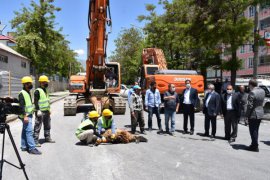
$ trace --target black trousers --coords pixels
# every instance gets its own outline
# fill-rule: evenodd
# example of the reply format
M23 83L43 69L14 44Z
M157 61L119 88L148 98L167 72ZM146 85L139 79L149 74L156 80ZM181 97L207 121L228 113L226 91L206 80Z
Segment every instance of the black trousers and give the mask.
M188 115L190 119L190 131L194 131L194 106L191 104L183 104L183 108L184 122L183 127L184 131L187 131L188 129Z
M209 115L207 110L206 109L205 118L205 134L208 135L209 135L210 123L211 121L212 135L215 136L216 132L216 120L217 116L211 116Z
M247 120L249 121L249 128L251 139L252 141L251 146L256 147L258 147L258 143L259 129L261 121L261 119L251 119Z
M228 110L224 118L225 130L225 138L227 139L231 138L235 139L237 137L238 127L238 123L237 112L233 110Z

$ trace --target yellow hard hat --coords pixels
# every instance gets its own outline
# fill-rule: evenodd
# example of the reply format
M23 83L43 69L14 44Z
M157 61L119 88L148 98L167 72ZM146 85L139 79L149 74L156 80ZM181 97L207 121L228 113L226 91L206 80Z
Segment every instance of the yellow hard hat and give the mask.
M47 76L43 75L39 77L39 82L50 82Z
M29 76L24 76L21 80L22 85L23 84L28 83L32 83L33 81L31 77Z
M88 115L88 116L90 119L93 118L98 118L99 116L98 112L96 111L90 111Z
M113 114L113 112L112 111L108 109L104 109L102 113L102 116L112 116Z

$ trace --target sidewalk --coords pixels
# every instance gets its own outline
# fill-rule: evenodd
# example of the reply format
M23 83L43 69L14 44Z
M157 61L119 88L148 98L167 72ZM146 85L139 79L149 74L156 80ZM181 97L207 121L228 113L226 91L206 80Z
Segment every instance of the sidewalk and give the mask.
M62 92L58 92L50 93L50 104L54 103L55 102L65 98L65 97L69 95L69 91L60 91ZM18 115L8 115L7 118L6 122L8 123L13 121L17 119L18 117Z

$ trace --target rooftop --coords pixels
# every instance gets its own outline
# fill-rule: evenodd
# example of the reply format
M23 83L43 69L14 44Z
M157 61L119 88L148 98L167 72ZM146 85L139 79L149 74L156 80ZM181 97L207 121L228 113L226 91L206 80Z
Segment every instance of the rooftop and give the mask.
M16 42L12 37L3 35L0 35L0 40L8 40L14 43L16 43Z
M30 60L28 58L22 55L13 49L9 47L4 44L0 43L0 50L3 50L7 52L20 57L25 59Z

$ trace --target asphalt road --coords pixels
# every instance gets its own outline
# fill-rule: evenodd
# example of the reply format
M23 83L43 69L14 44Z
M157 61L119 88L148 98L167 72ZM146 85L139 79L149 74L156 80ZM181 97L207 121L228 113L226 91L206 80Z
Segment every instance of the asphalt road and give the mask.
M63 100L52 104L52 138L57 142L54 144L42 144L41 150L43 154L40 156L31 155L26 152L20 152L23 161L26 165L26 170L30 179L35 180L71 180L75 179L114 180L134 180L155 180L204 179L208 180L215 179L222 179L226 180L231 179L244 180L251 179L270 179L270 125L269 121L261 124L260 135L260 152L256 153L243 150L244 145L249 145L250 141L249 133L247 127L240 125L238 137L235 143L231 144L220 138L224 136L224 126L222 120L218 120L217 139L213 140L197 135L197 133L203 133L203 114L196 114L195 135L183 135L181 132L183 119L181 114L176 116L176 126L177 132L175 137L167 135L157 135L155 130L145 136L149 139L149 143L109 145L101 145L97 147L92 147L77 145L78 141L74 134L76 129L80 122L82 115L78 115L75 117L63 117ZM16 180L24 179L23 172L5 163L3 171L3 179L8 180ZM20 121L10 123L12 133L19 149L20 146L20 135L22 125ZM10 141L7 136L4 158L9 161L18 164L16 157L11 145ZM130 124L129 111L128 109L125 115L119 116L115 116L116 122L118 128L124 128ZM157 127L156 119L154 116L153 127ZM162 123L164 126L164 115L162 115ZM41 138L43 138L43 132L41 132ZM147 119L147 113L144 118Z

